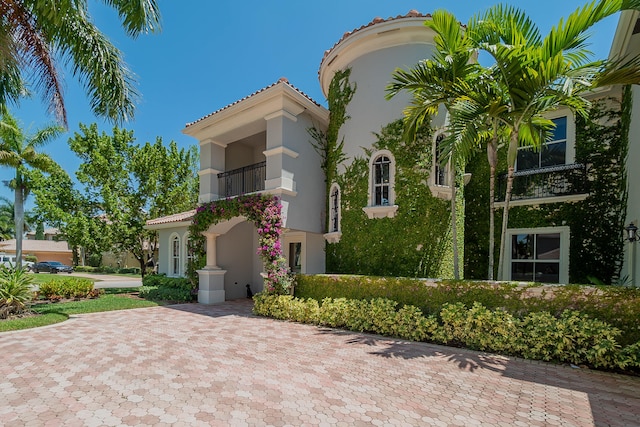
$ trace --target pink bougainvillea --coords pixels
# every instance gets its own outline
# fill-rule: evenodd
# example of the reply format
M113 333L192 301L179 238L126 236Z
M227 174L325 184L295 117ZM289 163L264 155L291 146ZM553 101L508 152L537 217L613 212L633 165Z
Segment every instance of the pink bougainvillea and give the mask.
M239 216L243 216L255 224L259 237L259 243L257 251L264 265L264 288L267 293L288 294L291 288L293 277L290 271L286 260L283 255L280 240L282 221L280 200L277 196L258 194L254 194L229 199L219 200L204 204L198 207L189 230L191 238L192 250L202 259L205 237L201 234L213 224ZM191 266L189 270L195 272L195 268Z

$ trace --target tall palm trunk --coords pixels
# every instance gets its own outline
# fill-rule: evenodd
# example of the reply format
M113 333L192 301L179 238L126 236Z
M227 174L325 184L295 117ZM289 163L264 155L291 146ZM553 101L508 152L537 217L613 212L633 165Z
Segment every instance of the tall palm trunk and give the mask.
M15 235L16 243L15 249L16 259L16 269L22 269L22 239L24 228L24 191L21 173L20 173L19 169L16 174L16 182L14 206Z
M451 218L452 240L453 258L454 280L460 280L459 267L459 254L458 250L457 227L456 185L455 179L456 177L454 148L452 148L450 159L449 182L451 189Z
M508 226L509 211L509 207L512 191L515 168L515 161L517 156L517 152L519 135L519 131L518 127L515 127L511 135L507 156L508 169L506 189L504 206L501 233L501 240L499 256L498 275L498 280L504 280L503 274L506 243L506 234Z
M490 167L490 189L489 198L490 196L489 205L489 247L488 270L488 280L494 280L494 274L495 228L495 182L497 163L497 142L495 138L487 145L487 154Z

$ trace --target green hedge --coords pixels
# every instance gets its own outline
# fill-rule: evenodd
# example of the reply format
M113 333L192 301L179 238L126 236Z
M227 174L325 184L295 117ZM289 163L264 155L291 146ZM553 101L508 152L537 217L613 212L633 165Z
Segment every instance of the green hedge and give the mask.
M105 266L94 267L90 266L76 266L73 271L80 272L92 273L115 274L140 274L140 267L120 268Z
M49 300L58 300L64 298L82 298L95 297L99 295L99 290L95 290L93 282L87 279L70 277L62 278L39 284L38 296L39 296Z
M401 305L413 305L427 315L439 314L444 305L460 303L470 307L477 302L491 310L502 310L518 318L522 318L529 314L544 311L558 317L566 310L578 311L584 315L608 323L621 331L618 341L623 345L629 345L640 341L640 330L638 326L640 315L640 289L605 286L588 286L574 285L547 287L540 285L520 286L510 283L497 284L486 282L460 281L442 281L432 284L420 279L333 275L321 275L307 276L301 275L296 277L295 296L303 299L310 298L321 301L325 298L341 298L364 300L383 298L395 301Z
M444 304L438 315L424 315L420 309L411 305L401 305L389 299L356 300L343 298L324 298L321 303L314 299L303 299L291 297L261 294L254 296L254 314L363 332L369 332L411 340L461 346L475 350L498 352L503 354L531 359L589 365L598 368L637 369L640 365L640 341L622 348L617 340L621 332L613 326L575 311L567 310L556 317L547 312L530 313L522 318L518 318L500 309L490 310L478 302L468 307L461 303L453 304Z
M187 278L181 278L167 277L163 275L146 275L143 280L143 285L140 292L141 297L154 300L175 301L187 302L195 300L197 295L189 279Z

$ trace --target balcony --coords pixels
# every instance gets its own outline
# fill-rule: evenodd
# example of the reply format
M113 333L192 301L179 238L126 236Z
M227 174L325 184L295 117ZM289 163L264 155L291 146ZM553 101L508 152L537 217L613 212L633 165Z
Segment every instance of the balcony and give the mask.
M582 164L569 164L515 172L511 200L511 204L516 205L535 204L568 201L577 201L585 199L589 193L589 184L587 167ZM504 203L507 180L507 174L501 174L497 180L495 201L499 204Z
M258 163L218 174L218 188L221 198L231 197L254 192L262 191L265 189L266 169L266 161Z

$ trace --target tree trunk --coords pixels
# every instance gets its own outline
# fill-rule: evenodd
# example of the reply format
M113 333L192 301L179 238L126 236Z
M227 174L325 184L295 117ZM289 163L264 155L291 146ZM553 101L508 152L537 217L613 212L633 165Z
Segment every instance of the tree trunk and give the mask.
M140 264L141 274L141 278L144 279L146 271L146 261L144 255L144 254L139 258L138 259Z
M499 257L498 276L498 280L504 280L503 273L506 242L506 234L508 226L509 211L509 207L511 196L514 177L515 163L517 157L517 153L519 134L519 129L515 128L511 135L507 156L508 170L503 216L501 231L501 239Z
M452 149L450 160L449 183L451 187L451 218L452 240L453 258L454 280L460 280L459 269L459 259L457 235L457 220L456 197L456 184L455 180L456 176L455 169L455 161L454 150Z
M24 228L24 209L23 205L24 201L22 180L19 172L16 173L16 182L14 206L16 247L15 245L16 261L16 269L22 269L22 240Z
M494 266L495 258L494 260L495 244L495 182L497 163L497 140L492 140L487 146L487 153L490 166L490 193L489 208L490 212L489 223L489 247L488 270L488 280L494 280Z

